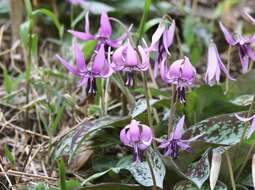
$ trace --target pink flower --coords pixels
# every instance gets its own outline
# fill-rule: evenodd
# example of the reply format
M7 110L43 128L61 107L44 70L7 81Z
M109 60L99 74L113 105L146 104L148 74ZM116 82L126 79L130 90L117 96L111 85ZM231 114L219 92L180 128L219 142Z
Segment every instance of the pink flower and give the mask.
M253 117L245 118L240 116L236 114L235 115L240 121L245 122L252 120L252 122L249 130L248 131L247 138L249 138L255 130L255 115L251 116Z

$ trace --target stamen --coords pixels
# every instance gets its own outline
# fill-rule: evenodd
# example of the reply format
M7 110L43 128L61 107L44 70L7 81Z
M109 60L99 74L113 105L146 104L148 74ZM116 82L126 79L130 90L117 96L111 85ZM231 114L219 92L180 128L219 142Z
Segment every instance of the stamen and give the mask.
M127 79L125 83L125 86L129 87L133 87L134 83L133 76L134 78L134 73L132 71L128 71L130 72L127 72Z

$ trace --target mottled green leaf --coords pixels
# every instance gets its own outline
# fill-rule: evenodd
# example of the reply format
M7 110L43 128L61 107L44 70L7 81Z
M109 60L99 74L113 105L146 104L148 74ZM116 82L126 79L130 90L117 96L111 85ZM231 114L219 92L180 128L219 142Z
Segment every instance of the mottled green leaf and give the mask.
M251 104L253 100L254 95L243 95L239 96L229 101L232 103L239 106L247 106L251 105Z
M204 185L200 188L196 187L194 184L188 181L184 180L185 181L182 181L178 183L174 186L173 190L208 190L210 189L209 184L206 184ZM227 186L223 183L221 182L217 182L216 186L214 190L228 190Z
M141 186L133 184L113 183L102 183L100 184L92 185L80 188L77 189L79 190L143 190L145 189L141 187Z

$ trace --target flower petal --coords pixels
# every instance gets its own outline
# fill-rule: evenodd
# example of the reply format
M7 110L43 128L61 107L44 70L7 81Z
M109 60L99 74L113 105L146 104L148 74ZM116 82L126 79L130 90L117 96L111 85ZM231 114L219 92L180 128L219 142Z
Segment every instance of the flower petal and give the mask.
M110 37L112 34L112 28L110 23L109 18L106 12L103 12L101 15L100 25L100 29L99 30L100 36L105 37Z
M156 47L165 30L165 24L163 19L158 26L158 27L152 36L151 49L155 51L156 49Z
M84 41L88 40L92 40L96 38L91 34L89 33L75 31L71 30L68 30L68 32L72 34L74 36L82 40L86 40Z
M140 139L140 133L139 122L135 121L137 120L132 120L130 124L129 125L129 130L130 140L133 142L138 142Z
M148 70L149 66L149 55L147 54L146 53L143 47L142 46L138 46L138 50L140 54L141 58L141 64L138 64L138 66L139 70L144 71Z
M225 38L228 43L228 44L233 45L237 44L236 43L236 42L233 37L232 35L225 27L222 23L223 22L219 22L220 27L223 33Z
M76 64L79 71L83 71L81 72L87 71L85 60L83 54L76 41L74 41L74 45L73 43L75 54L76 60Z
M88 81L88 77L84 76L86 77L84 77L79 81L78 86L78 87L87 86Z
M249 57L246 51L247 50L242 47L244 46L239 46L239 55L242 67L242 72L244 73L248 72L249 61Z
M127 46L126 61L125 59L126 66L132 66L130 67L134 66L137 66L139 62L137 53L130 43L131 42L128 42Z
M253 133L255 130L255 120L253 117L252 123L249 129L247 136L247 138L250 138Z
M254 26L255 24L255 18L253 18L250 14L249 15L247 11L245 11L244 14L248 21L249 20Z
M182 137L184 124L185 122L185 115L183 116L182 117L178 122L174 130L173 135L173 139L181 139Z
M62 64L68 69L68 71L77 76L79 76L79 73L77 69L70 64L64 59L62 58L58 55L56 55L56 57L61 63Z
M131 145L130 144L130 140L127 136L127 130L130 128L127 126L121 130L120 135L120 139L123 144L127 146Z
M252 116L247 118L239 116L240 115L236 114L234 115L238 118L237 119L243 122L245 122L249 121L254 118L255 118L255 115Z
M123 45L121 46L115 50L115 51L112 56L112 66L115 71L118 71L123 69L124 67L124 62L123 58L124 52L125 51L127 47L126 45Z
M104 66L106 60L105 53L104 45L102 44L99 49L96 56L95 57L94 61L92 65L92 72L98 75L102 70L102 69Z
M168 52L168 49L172 44L174 36L175 28L176 28L175 21L176 20L173 20L168 30L164 32L163 38L163 42L165 50Z
M85 17L85 28L84 29L85 33L90 34L89 28L90 30L89 16L89 11L88 11Z

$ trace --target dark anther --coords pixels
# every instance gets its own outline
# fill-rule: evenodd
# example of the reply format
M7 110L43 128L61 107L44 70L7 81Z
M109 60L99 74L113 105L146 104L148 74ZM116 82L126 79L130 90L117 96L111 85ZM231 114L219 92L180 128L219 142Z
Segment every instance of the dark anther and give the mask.
M178 157L179 153L179 148L177 142L177 140L172 140L170 143L170 148L172 151L170 155L172 158L176 159Z
M185 103L186 98L185 97L185 88L183 87L177 87L177 95L178 99L180 102L181 103Z
M127 79L125 83L126 86L129 87L133 87L134 83L134 78L133 80L134 76L134 73L132 71L128 71L130 72L127 72Z
M97 89L96 84L96 80L93 76L93 78L89 78L88 81L86 91L88 95L96 95L96 91Z

